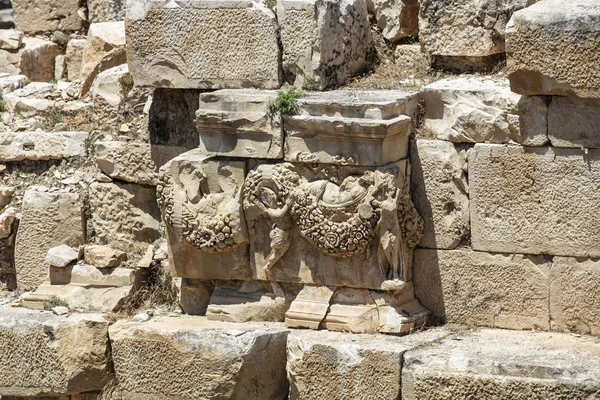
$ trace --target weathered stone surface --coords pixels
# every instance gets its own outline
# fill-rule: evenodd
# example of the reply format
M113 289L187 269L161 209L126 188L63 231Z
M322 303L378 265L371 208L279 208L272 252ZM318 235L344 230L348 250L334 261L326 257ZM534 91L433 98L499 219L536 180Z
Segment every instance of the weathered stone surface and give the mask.
M88 31L88 35L81 62L81 72L80 77L82 81L81 93L86 94L90 89L95 79L101 72L126 63L125 42L125 27L124 22L108 22L91 24Z
M11 186L0 185L0 210L10 202L15 191L15 188Z
M121 21L125 20L125 11L127 0L87 0L88 12L90 23Z
M0 310L0 345L4 349L0 354L0 360L3 372L0 377L0 392L3 396L17 396L34 397L46 395L74 394L82 392L102 390L109 377L107 338L108 322L100 315L89 314L87 315L77 314L67 317L55 315L51 312L44 312L5 307Z
M120 321L110 327L110 338L117 381L124 398L135 400L154 398L174 398L185 400L204 398L224 398L236 400L259 399L269 399L278 400L286 397L288 386L285 373L287 331L279 323L259 324L255 323L237 324L211 321L198 317L156 318L144 323Z
M31 186L26 191L23 199L22 214L17 235L15 249L15 264L19 289L28 290L36 287L47 277L48 264L44 262L48 250L56 246L64 244L77 248L83 244L84 236L83 218L81 206L77 194L58 191L50 191L46 188L37 186Z
M527 148L512 146L476 144L469 158L469 187L471 207L472 248L479 251L560 255L583 257L600 257L600 217L596 210L600 202L600 193L596 189L600 176L600 150L591 150L586 154L580 149L536 148Z
M0 73L11 74L20 74L21 72L19 67L21 59L21 55L24 50L23 48L16 51L0 50Z
M417 95L413 93L392 91L380 92L363 92L333 91L322 93L313 93L298 100L301 110L301 115L284 117L284 128L286 133L285 156L286 161L328 163L346 165L380 166L408 157L408 137L412 127L411 117L416 109Z
M307 328L316 330L320 328L322 322L326 315L335 291L335 287L325 286L317 286L305 285L292 303L285 316L285 322L286 326L296 328Z
M278 89L280 85L278 34L276 16L261 3L244 0L234 2L224 0L218 1L204 0L191 2L180 2L175 9L169 4L154 2L130 2L127 17L127 52L131 69L136 85L169 88L190 88L209 89L254 87L268 89Z
M424 220L424 232L419 246L427 248L454 249L468 237L470 228L469 223L469 202L468 193L466 151L459 151L454 144L444 141L419 139L411 142L411 187L412 199L419 214Z
M443 400L492 399L521 399L546 400L573 399L582 400L596 397L600 387L600 343L598 339L553 333L533 332L518 332L503 330L483 329L446 337L437 343L405 352L402 374L402 398L406 400L437 399Z
M122 91L121 79L129 74L128 66L125 64L105 70L98 74L93 83L91 90L91 95L95 102L101 100L116 110L121 103L124 95Z
M12 6L14 11L15 25L17 29L28 33L58 31L75 31L80 30L83 26L83 22L78 13L80 4L79 0L12 0Z
M560 257L554 257L551 269L550 300L551 329L556 331L575 332L600 336L600 309L599 305L600 295L600 289L597 284L600 274L600 262L595 259L583 259Z
M202 279L247 279L252 277L249 261L247 231L242 209L242 187L244 183L245 161L234 161L211 159L203 155L201 151L193 150L176 157L161 169L160 181L157 187L158 200L167 229L169 249L169 262L174 276L185 278Z
M23 37L23 32L13 29L2 29L0 32L0 48L2 49L15 50L20 48L22 43Z
M10 162L26 160L47 160L60 159L72 157L82 157L86 155L85 142L88 132L6 132L0 134L0 162Z
M273 283L257 281L233 282L229 281L216 285L212 294L206 313L207 319L234 322L262 321L273 322L283 322L287 311L299 288Z
M184 312L189 315L205 315L212 293L214 287L210 281L199 280L184 278L182 278L179 290L180 291L179 296L180 296L179 303Z
M419 39L426 52L434 58L434 62L437 66L453 69L477 69L482 67L481 59L503 53L505 49L505 27L512 13L531 4L533 0L511 0L493 1L461 0L450 3L433 0L424 0L420 2L419 19ZM498 62L502 58L490 60Z
M508 77L513 91L523 94L536 95L574 95L584 98L600 98L600 56L598 50L600 46L600 4L594 0L579 0L570 2L567 8L562 0L543 0L526 9L515 13L506 28ZM546 62L551 59L555 62Z
M66 53L65 58L67 66L67 80L72 81L79 79L81 75L82 63L83 55L87 40L83 39L73 39L68 42L66 49Z
M0 213L0 239L4 239L9 238L13 231L13 224L17 216L17 212L15 208L10 207L3 211L5 212Z
M29 79L24 75L14 75L10 76L5 76L0 79L0 92L4 95L12 92L22 88L30 83Z
M55 57L60 54L60 47L55 43L47 40L36 38L25 38L23 41L25 47L21 55L20 69L22 74L27 76L30 81L46 82L51 81L54 77L55 61Z
M49 249L46 257L45 262L51 266L60 268L65 267L74 261L78 259L78 252L71 247L67 245L61 245Z
M283 157L283 136L281 118L278 114L272 115L269 109L269 103L277 98L276 91L240 90L221 90L200 95L200 105L196 115L197 129L200 135L199 146L208 156L212 154L239 157L279 159Z
M360 400L383 399L395 400L400 398L402 388L401 384L402 356L407 351L434 342L448 334L443 329L434 329L402 337L347 334L334 332L293 331L289 334L287 342L287 372L290 385L290 399L321 399L340 400L353 399Z
M84 258L85 262L97 268L112 268L117 267L128 258L126 253L118 250L113 249L107 246L99 245L86 245L84 248Z
M419 2L415 0L402 0L398 1L384 0L367 0L367 7L368 11L374 14L378 28L380 29L383 36L390 41L396 41L408 37L416 36L418 33Z
M145 185L156 185L158 178L158 170L152 158L151 148L150 144L111 141L113 142L99 142L94 145L97 164L101 171L112 178Z
M96 243L103 244L128 253L132 252L143 253L148 245L159 238L159 220L160 214L156 201L155 189L152 187L120 183L93 183L90 187L90 202L91 218L88 222L88 228L92 233Z
M548 108L548 134L551 144L556 147L585 148L596 148L600 147L600 139L597 134L600 130L600 100L583 100L571 99L566 97L554 96L552 102Z
M54 76L54 80L58 81L62 80L65 75L66 66L65 57L64 55L57 55L55 58Z
M348 79L369 68L368 57L374 48L369 25L367 7L365 0L344 0L340 2L328 0L283 0L277 2L277 14L283 50L282 59L285 79L298 87L309 89L321 89L337 87L346 83Z
M424 129L431 131L438 139L456 142L472 142L504 143L515 142L525 145L538 146L544 145L548 140L547 107L542 97L526 97L511 92L506 81L496 81L486 78L452 78L438 81L424 87L421 91L421 97L425 103L425 114Z
M533 256L502 254L492 254L467 250L439 250L415 249L413 280L416 297L430 310L434 318L452 323L512 329L549 329L549 308L548 289L551 263L545 260L543 256Z
M199 107L199 98L201 90L155 89L152 103L149 113L149 130L151 143L154 147L158 146L174 148L178 147L189 150L199 147L199 135L196 126L196 116L195 114Z

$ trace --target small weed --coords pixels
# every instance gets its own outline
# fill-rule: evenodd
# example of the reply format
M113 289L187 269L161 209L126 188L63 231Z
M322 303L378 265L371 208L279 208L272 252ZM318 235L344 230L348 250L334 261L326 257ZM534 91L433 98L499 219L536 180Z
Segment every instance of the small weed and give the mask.
M0 113L2 113L8 111L8 108L6 102L4 100L0 100Z
M63 299L60 298L56 296L52 296L47 299L43 301L44 307L47 311L55 307L63 306L64 307L68 307L68 303Z
M47 120L47 126L49 127L53 127L56 125L64 122L64 114L62 110L56 108L52 108L49 113Z
M52 37L53 42L60 46L63 52L63 54L66 50L67 45L69 40L69 36L63 32L57 31L53 33L53 39Z
M277 3L277 1L275 0L265 0L264 3L265 7L269 8L271 10L275 10Z
M121 88L121 90L123 97L126 97L133 88L134 84L134 82L133 78L131 74L127 74L123 76L122 76L119 81Z
M269 103L269 108L271 115L278 113L285 115L294 115L300 113L300 108L298 104L297 99L303 95L293 87L291 87L286 90L279 90L277 93L277 98L273 101Z

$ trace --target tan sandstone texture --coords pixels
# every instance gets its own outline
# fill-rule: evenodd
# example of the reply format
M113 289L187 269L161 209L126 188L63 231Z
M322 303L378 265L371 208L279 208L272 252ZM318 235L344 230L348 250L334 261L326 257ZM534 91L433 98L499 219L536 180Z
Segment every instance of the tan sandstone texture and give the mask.
M152 159L150 144L112 141L110 142L97 142L94 147L97 164L101 171L112 178L145 185L156 185L158 178L158 170Z
M201 0L192 2L181 2L172 8L173 3L157 2L129 2L126 22L127 28L127 56L136 85L169 88L195 88L210 89L251 87L269 89L279 88L280 83L278 34L275 14L261 3L248 0L235 1L219 0Z
M418 139L411 142L411 188L413 201L424 222L424 231L420 246L427 248L454 249L469 236L469 204L468 193L466 151L457 149L454 144L446 141Z
M66 31L75 31L80 30L83 26L83 21L78 14L80 4L80 0L13 0L12 4L15 16L15 25L17 29L29 33L55 31L59 30Z
M597 398L600 387L600 339L538 332L518 332L503 330L482 329L446 337L437 343L409 351L405 355L402 373L402 400L440 400L501 399L522 400L585 400Z
M131 400L146 400L150 398L190 400L201 398L242 400L257 399L279 400L286 398L288 385L285 374L287 332L281 324L238 324L209 321L201 317L171 318L165 317L142 323L120 321L110 327L110 337L117 382L124 398Z
M24 49L21 54L20 70L22 74L27 76L30 81L49 82L55 77L55 59L60 53L60 47L54 42L38 38L24 38Z
M600 257L600 218L596 210L600 200L600 194L596 188L600 179L600 150L592 149L588 152L578 149L564 149L545 147L529 147L477 144L469 156L469 184L471 207L472 248L478 251L513 253L544 254L584 257Z
M363 0L343 0L339 1L327 0L279 0L277 4L277 14L283 50L282 58L284 78L295 86L310 89L324 89L343 85L350 78L368 69L370 65L369 57L374 50L368 18L367 3Z
M600 147L600 137L597 135L600 130L600 100L593 100L589 99L585 100L560 96L552 96L552 102L548 108L548 134L551 144L556 147L581 148L596 148Z
M419 38L422 46L429 55L433 57L434 66L456 70L486 69L502 59L505 48L505 27L512 13L531 4L534 0L502 0L498 1L490 0L460 0L449 2L434 0L424 0L420 2L419 19Z
M600 52L600 4L594 0L575 0L566 4L561 0L543 0L524 10L515 13L506 28L506 43L508 75L512 90L520 94L537 95L573 95L583 98L600 98Z
M476 78L453 78L437 81L421 89L421 98L425 104L425 114L424 129L436 135L438 139L455 142L518 143L525 145L536 146L544 145L548 140L547 135L548 125L547 118L548 108L543 97L529 97L516 94L511 91L506 81L495 81L488 78Z
M350 399L361 400L384 399L395 400L400 398L402 386L401 381L402 359L405 352L444 337L448 332L442 329L435 329L425 332L417 333L401 338L390 336L354 335L335 332L293 331L289 334L287 342L287 372L290 385L290 400L311 399L346 400Z
M81 74L82 62L84 49L88 40L82 39L73 39L68 42L66 49L66 54L65 54L67 66L67 78L70 82L80 78Z
M44 261L49 249L64 244L76 248L83 244L84 238L83 213L77 194L36 186L30 186L26 191L23 199L22 214L17 235L15 250L15 263L18 285L21 290L29 290L38 286L47 277L49 265Z
M5 307L0 310L0 361L2 365L2 374L0 374L0 392L1 396L21 396L29 398L46 395L53 396L101 390L109 379L109 351L107 344L108 322L100 315L89 314L85 315L57 316L52 313Z
M0 134L0 161L5 162L12 162L26 160L54 160L72 157L82 157L86 155L85 142L88 136L88 132L6 132Z
M469 250L439 250L417 249L415 253L413 278L416 296L431 312L435 319L450 323L513 329L549 329L549 305L548 292L551 263L542 256L532 256L476 252Z
M122 21L125 19L125 11L127 0L87 0L88 13L90 22L93 23L103 22Z
M419 4L417 0L402 0L398 1L386 0L367 0L367 7L368 11L374 14L377 26L381 31L382 35L388 40L395 41L408 37L415 37L418 33L418 24Z

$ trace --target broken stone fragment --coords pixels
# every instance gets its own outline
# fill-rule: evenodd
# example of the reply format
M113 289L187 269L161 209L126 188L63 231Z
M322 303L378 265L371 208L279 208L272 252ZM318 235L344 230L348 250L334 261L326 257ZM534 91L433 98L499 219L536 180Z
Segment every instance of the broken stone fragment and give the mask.
M10 186L0 185L0 209L1 209L8 204L11 200L15 190L15 188Z
M12 227L15 220L17 216L17 210L12 207L8 207L4 212L0 214L0 239L4 239L9 237L12 233Z
M21 46L23 38L23 32L13 29L2 29L0 32L0 49L14 50L19 49Z
M21 57L20 69L22 74L27 76L31 81L46 82L51 81L54 77L55 61L55 57L60 54L60 48L55 42L37 38L26 38L23 40L24 48Z
M95 102L99 101L100 99L113 108L117 109L124 99L124 95L121 80L124 77L129 74L129 70L127 64L123 64L106 70L98 74L94 81L90 92Z
M78 13L80 5L80 0L13 0L12 3L16 28L24 32L30 33L43 32L66 31L79 31L83 26L83 21Z
M84 51L87 41L86 39L71 39L68 43L66 49L65 59L67 66L67 80L72 81L79 79L81 75L82 63L83 55Z
M377 26L381 31L382 35L388 40L393 41L397 41L404 38L416 36L418 33L419 4L417 0L401 0L397 1L385 0L367 0L367 5L368 11L374 14Z
M60 306L56 306L58 307L53 307L51 310L53 313L60 316L61 315L65 315L69 313L69 309L68 307Z
M123 21L125 18L125 12L127 1L133 1L131 0L88 0L87 5L90 23L118 21Z
M49 249L46 257L45 262L52 266L61 268L65 267L74 261L78 259L78 252L69 246L65 245L62 245Z
M88 136L88 132L6 132L0 134L0 161L5 162L12 162L26 160L51 160L82 156L86 155L85 141Z
M99 245L86 245L84 248L84 258L85 262L97 268L111 268L118 267L122 262L127 260L127 254L119 250L113 249L107 246Z
M158 169L153 161L151 145L144 143L134 143L126 142L113 141L109 142L97 142L94 147L97 164L101 171L112 178L134 183L146 185L156 185L158 181Z

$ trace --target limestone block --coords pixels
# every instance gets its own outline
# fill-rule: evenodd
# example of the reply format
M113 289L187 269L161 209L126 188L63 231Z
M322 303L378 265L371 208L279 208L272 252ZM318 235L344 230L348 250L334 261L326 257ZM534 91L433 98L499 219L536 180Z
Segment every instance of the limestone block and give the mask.
M532 97L522 96L511 92L507 81L495 81L485 78L451 78L438 81L424 87L421 91L421 97L425 103L425 117L424 128L436 135L438 139L456 142L520 143L524 145L539 146L544 145L548 140L547 107L542 97Z
M70 283L84 285L88 285L96 287L121 287L130 286L135 283L136 276L136 272L134 269L124 268L107 268L99 269L93 266L82 264L78 264L69 269L70 279Z
M600 130L600 100L580 100L573 98L554 96L552 102L548 108L548 134L551 144L556 147L585 148L596 148L600 147L600 139L597 137Z
M327 313L335 291L335 287L327 286L317 286L305 285L292 303L285 316L285 322L286 326L296 328L307 328L316 330L320 328L321 324Z
M232 1L201 0L192 2L179 2L175 8L163 2L130 2L126 20L127 28L127 52L131 69L136 85L167 88L188 89L196 88L201 89L241 88L253 87L264 89L276 89L280 87L279 54L277 23L274 13L260 3L248 0Z
M46 82L51 81L54 77L55 61L55 57L60 54L60 47L55 43L47 40L36 38L25 38L23 41L25 47L21 55L20 69L22 74L27 76L30 81Z
M368 11L374 14L378 28L380 29L383 36L388 40L393 41L397 41L403 38L417 36L418 30L419 3L415 0L402 0L398 1L382 0L367 0L367 7Z
M530 148L511 146L477 144L469 157L469 187L471 207L472 248L479 251L560 255L583 257L600 257L600 217L596 211L596 205L600 204L600 194L596 189L600 176L600 150L590 150L587 154L580 149L563 149L546 147Z
M277 14L283 50L282 59L285 79L298 87L316 90L336 87L345 84L347 80L369 68L369 57L374 48L370 30L366 0L344 0L339 2L330 0L278 0L277 5Z
M56 31L77 31L83 28L83 21L78 14L80 4L79 0L12 0L12 5L14 12L14 21L17 29L28 33Z
M286 397L288 386L285 373L285 353L287 332L279 323L262 324L250 323L238 324L210 321L199 317L156 318L144 323L120 321L110 327L109 333L117 381L124 398L135 400L154 398L174 398L185 400L204 398L225 398L235 400L260 399L282 399Z
M14 50L19 49L21 46L23 38L23 32L13 29L2 29L0 32L0 49Z
M112 178L145 185L156 185L158 180L158 170L152 158L151 145L144 143L122 142L113 141L111 142L98 142L94 145L97 164L101 171Z
M91 24L88 31L87 39L82 56L80 77L82 81L82 86L81 91L82 95L86 94L90 89L95 79L101 72L126 63L125 42L125 27L124 22L108 22Z
M121 79L129 74L128 66L124 64L106 70L98 74L93 83L91 90L91 95L95 102L101 100L116 109L118 109L119 105L122 103L124 95L122 91Z
M281 118L279 114L271 115L268 104L277 97L277 93L273 91L243 90L221 90L200 95L200 105L196 115L197 129L200 135L199 146L208 156L213 154L237 157L262 158L283 158L283 136Z
M600 371L599 359L600 345L598 339L553 333L483 329L447 337L434 344L407 351L404 356L404 365L402 369L402 398L406 400L429 399L455 400L480 399L530 399L534 400L583 399L593 398L599 391Z
M410 199L409 190L410 168L405 160L376 170L351 166L280 163L272 165L262 164L248 173L243 191L244 210L249 233L251 265L254 277L263 280L286 282L300 282L311 285L326 285L387 290L402 285L410 280L411 251L421 238L422 222Z
M358 399L362 400L373 399L385 399L394 400L400 398L402 387L400 378L403 354L409 350L436 341L448 334L440 328L400 337L348 334L333 332L293 331L289 334L287 342L287 372L290 385L290 400L307 399L322 399L335 400Z
M5 97L6 103L10 111L15 115L25 118L29 118L37 116L43 117L48 115L48 114L54 105L54 101L45 99L12 97L10 94Z
M5 239L10 237L13 231L13 223L17 217L17 213L16 208L10 207L3 211L5 212L0 213L0 239Z
M78 252L69 246L65 245L61 245L49 249L45 261L46 263L53 267L58 267L60 268L65 267L74 261L78 259Z
M15 191L15 188L11 186L0 185L0 210L10 202Z
M592 259L583 260L575 258L555 257L551 269L550 296L550 321L551 329L556 331L575 332L600 336L600 323L599 288L597 284L600 274L600 265L598 260Z
M10 76L6 76L0 79L0 91L3 96L17 90L22 88L30 83L29 79L24 75L14 75Z
M90 204L91 218L88 222L88 229L92 232L96 243L103 244L128 253L136 252L143 253L148 245L159 238L159 220L160 214L156 201L155 188L133 184L113 182L115 183L93 183L90 187Z
M434 0L424 0L420 2L419 19L419 39L424 49L429 55L434 57L434 64L439 67L457 70L463 70L488 68L496 62L502 60L505 49L505 27L512 13L533 3L533 0L504 0L500 1L486 0L482 1L474 0L461 0L450 3Z
M470 228L469 223L469 209L468 186L466 175L467 166L465 150L459 151L454 144L444 141L419 139L411 142L411 187L412 199L419 214L423 218L424 224L423 238L420 243L421 247L430 248L453 249L468 237Z
M83 39L71 39L67 44L66 50L65 59L67 66L67 80L72 81L79 79L81 75L82 63L83 55L87 40Z
M21 73L20 67L21 56L25 48L20 49L15 51L1 50L0 48L0 73L9 74L13 75Z
M545 260L543 256L534 256L484 253L467 250L439 250L417 249L415 253L413 279L416 296L424 306L431 310L432 316L439 321L444 320L451 323L512 329L549 329L549 308L548 289L551 264Z
M211 283L211 281L195 280L194 279L182 278L179 290L180 294L179 304L184 312L189 315L205 315L214 287Z
M72 157L83 157L86 155L85 142L88 136L88 132L6 132L0 134L0 162L12 162L26 160L50 160L67 158Z
M65 74L66 63L65 62L65 56L63 55L57 55L55 59L54 78L57 82L58 81L62 80Z
M121 21L125 20L125 11L127 0L88 0L87 2L89 19L91 23Z
M84 243L84 224L81 206L77 194L64 192L56 190L51 191L47 188L38 186L32 186L27 189L23 198L22 214L17 235L15 249L15 265L19 288L24 291L37 287L47 275L48 264L44 262L48 250L56 246L64 244L77 248Z
M13 396L35 397L46 395L54 396L101 390L109 378L107 338L109 324L101 315L89 314L76 314L68 317L55 315L51 312L44 312L4 307L0 311L0 344L4 350L0 353L0 362L2 366L2 373L0 377L0 393L2 397Z
M348 165L381 166L408 157L408 138L412 128L411 118L416 107L416 93L390 91L382 92L360 92L360 94L344 91L334 91L324 93L314 93L300 99L299 104L301 111L300 115L284 116L284 127L286 135L285 150L285 159L289 161L314 163L315 162Z
M600 4L594 0L578 0L570 2L567 9L561 0L543 0L526 9L515 13L506 28L507 44L507 68L512 90L520 94L537 95L573 95L583 98L600 98L600 56L598 52L600 45ZM556 62L546 62L550 59Z
M197 279L247 279L253 276L249 265L248 240L245 221L243 217L241 194L244 181L245 165L244 161L232 161L207 158L199 150L192 150L177 157L161 168L160 180L157 187L158 201L167 230L169 249L169 261L172 273L177 277Z
M84 258L85 262L97 268L112 268L117 267L128 258L126 253L118 250L113 249L107 246L99 245L86 245L84 248Z
M207 319L234 322L262 321L275 322L283 322L286 312L299 289L288 285L257 281L241 281L233 282L229 281L216 285L212 294L206 313Z

